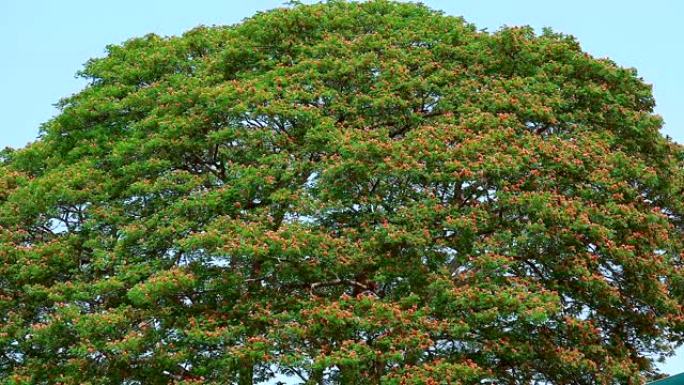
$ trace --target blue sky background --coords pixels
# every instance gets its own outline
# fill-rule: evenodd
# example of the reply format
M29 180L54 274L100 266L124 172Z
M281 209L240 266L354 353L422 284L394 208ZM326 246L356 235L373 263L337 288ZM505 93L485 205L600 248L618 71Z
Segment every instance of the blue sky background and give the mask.
M283 5L284 0L229 1L225 0L123 0L111 1L65 0L0 0L0 148L7 146L20 147L35 139L40 125L56 113L53 104L62 98L80 90L86 82L73 76L89 58L104 55L104 46L152 32L162 35L176 35L198 25L233 24L259 11ZM480 27L493 31L504 25L531 25L539 31L545 26L577 37L585 50L597 57L609 57L622 66L636 67L646 82L653 84L657 104L656 111L664 117L666 123L662 132L680 143L684 143L684 32L682 28L684 0L584 0L562 1L536 0L428 0L423 3L452 15L459 15ZM684 371L684 348L660 367L663 371L672 374Z

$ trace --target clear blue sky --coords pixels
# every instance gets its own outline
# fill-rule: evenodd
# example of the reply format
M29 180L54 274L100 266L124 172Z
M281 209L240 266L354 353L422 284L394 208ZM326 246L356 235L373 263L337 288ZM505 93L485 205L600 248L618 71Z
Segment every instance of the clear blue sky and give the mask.
M19 147L36 138L39 125L55 114L54 103L82 88L85 82L73 77L87 59L103 55L105 45L152 32L162 35L176 35L197 25L232 24L258 11L281 6L285 0L244 0L238 1L216 0L128 0L106 1L78 0L0 0L0 45L2 52L0 59L0 148L7 146ZM530 25L539 30L545 26L577 37L585 50L597 57L609 57L621 65L636 68L647 82L653 84L658 113L664 117L666 123L663 133L684 144L684 31L681 24L684 13L684 0L584 0L562 1L536 0L428 0L423 3L452 15L461 15L478 26L493 31L504 25ZM660 367L667 373L684 372L684 348L678 355Z

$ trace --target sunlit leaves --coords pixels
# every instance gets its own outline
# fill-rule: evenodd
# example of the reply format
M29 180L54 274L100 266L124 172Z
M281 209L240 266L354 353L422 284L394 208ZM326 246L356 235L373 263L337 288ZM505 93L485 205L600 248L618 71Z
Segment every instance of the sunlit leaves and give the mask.
M479 32L474 26L419 5L378 1L291 6L260 14L231 27L198 27L178 37L147 36L107 47L107 56L89 61L80 74L90 80L88 88L60 102L61 113L43 126L40 139L25 148L0 152L0 384L248 384L285 379L302 384L421 384L636 383L654 372L652 358L667 353L684 337L683 219L684 151L660 135L661 118L653 114L652 90L633 71L583 53L574 38L547 30L537 36L531 28L504 28L494 33Z

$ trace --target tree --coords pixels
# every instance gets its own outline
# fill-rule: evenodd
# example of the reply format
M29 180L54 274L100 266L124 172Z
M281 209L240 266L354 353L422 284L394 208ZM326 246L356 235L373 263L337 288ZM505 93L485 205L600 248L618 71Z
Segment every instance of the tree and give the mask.
M106 57L90 60L80 74L91 81L83 91L60 101L61 113L43 126L40 137L26 148L4 151L0 157L0 384L252 384L276 377L304 384L636 384L656 372L652 360L671 353L684 336L684 200L684 150L658 132L663 120L654 114L651 90L634 71L584 53L574 38L546 30L539 36L530 28L504 28L493 34L421 5L380 1L357 3L333 1L315 5L295 5L259 14L232 27L198 27L179 37L146 36L108 47Z

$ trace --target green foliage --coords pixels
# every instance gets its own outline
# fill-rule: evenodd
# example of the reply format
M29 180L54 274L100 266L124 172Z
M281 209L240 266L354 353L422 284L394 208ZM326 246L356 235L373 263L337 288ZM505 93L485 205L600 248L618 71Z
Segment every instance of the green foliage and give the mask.
M197 28L179 37L146 36L108 47L107 57L90 60L81 73L91 85L61 102L61 113L44 125L40 139L25 148L0 152L0 384L250 384L285 375L305 384L528 384L534 382L565 384L635 384L654 372L653 358L668 353L684 336L683 212L684 151L661 136L650 88L633 71L586 55L573 38L547 31L537 37L530 28L506 28L491 34L420 5L379 1L356 3L337 1L265 11L232 27Z

